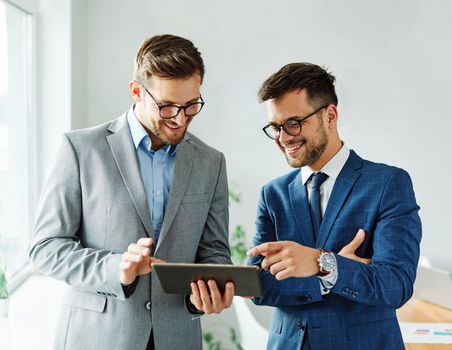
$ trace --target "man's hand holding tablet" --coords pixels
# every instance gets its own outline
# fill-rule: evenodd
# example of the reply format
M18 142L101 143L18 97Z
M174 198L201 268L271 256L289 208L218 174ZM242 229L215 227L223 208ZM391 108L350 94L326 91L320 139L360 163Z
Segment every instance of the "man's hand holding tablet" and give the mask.
M220 313L222 310L231 306L234 295L249 296L261 296L261 282L258 268L254 266L244 266L213 264L162 263L153 263L153 270L156 274L161 284L164 291L171 294L183 294L190 295L189 299L191 303L198 310L208 314L213 313Z
M190 284L192 292L190 296L190 301L198 310L208 314L215 313L219 314L222 310L231 306L235 290L233 282L226 282L224 293L222 295L214 279L208 280L206 284L204 280L200 279L199 280Z

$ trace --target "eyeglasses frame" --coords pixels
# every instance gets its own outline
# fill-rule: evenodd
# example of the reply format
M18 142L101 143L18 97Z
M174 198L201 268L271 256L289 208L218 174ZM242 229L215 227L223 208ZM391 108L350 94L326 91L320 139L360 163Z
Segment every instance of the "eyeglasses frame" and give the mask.
M262 128L266 136L273 140L278 140L281 134L281 130L285 130L283 131L290 136L297 136L301 133L302 129L302 124L309 118L313 116L319 112L323 109L329 106L329 104L326 104L316 110L310 114L304 117L298 117L294 116L289 118L285 120L283 124L272 123L268 123L265 127ZM294 121L298 123L299 127L299 132L296 134L292 134L287 131L284 127L284 125L289 121ZM276 138L270 137L266 130L270 127L274 127L278 128L278 137Z
M201 101L188 103L187 105L181 106L170 104L163 105L159 104L153 96L148 90L142 83L138 82L149 95L155 104L159 109L159 116L163 119L170 119L174 118L178 116L181 110L183 110L186 117L189 118L193 117L200 113L205 103L205 102L200 94L200 97L199 97ZM177 112L174 116L170 117L166 117L162 116L162 109L166 107L173 107L177 108ZM199 111L195 114L191 115L187 115L186 113L186 109L195 104L200 104L200 106Z

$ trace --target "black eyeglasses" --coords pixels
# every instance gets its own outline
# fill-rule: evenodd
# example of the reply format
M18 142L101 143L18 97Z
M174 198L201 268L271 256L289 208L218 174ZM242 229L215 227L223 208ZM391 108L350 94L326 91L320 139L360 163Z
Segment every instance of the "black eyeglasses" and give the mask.
M146 88L143 84L140 84L149 95L159 109L159 113L161 118L166 119L170 119L175 117L179 114L182 109L186 117L193 117L199 113L202 109L205 103L200 95L199 100L201 101L189 103L184 106L179 106L170 104L164 105L160 105Z
M288 119L282 124L270 123L266 125L263 129L264 133L270 138L274 140L279 139L282 128L289 136L296 136L300 134L302 130L302 126L305 121L312 116L316 114L329 105L324 105L305 117L293 117Z

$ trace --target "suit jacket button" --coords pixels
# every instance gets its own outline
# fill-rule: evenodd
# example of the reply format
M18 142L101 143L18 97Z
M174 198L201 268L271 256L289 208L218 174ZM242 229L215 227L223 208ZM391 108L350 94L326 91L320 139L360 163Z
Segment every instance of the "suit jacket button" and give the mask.
M312 298L309 294L304 294L299 296L299 300L304 303L309 302L313 299Z
M151 309L151 304L152 306L151 301L147 301L149 302L146 302L145 306L146 310L150 311Z
M299 322L298 321L297 326L301 331L304 331L305 329L305 327L303 323Z

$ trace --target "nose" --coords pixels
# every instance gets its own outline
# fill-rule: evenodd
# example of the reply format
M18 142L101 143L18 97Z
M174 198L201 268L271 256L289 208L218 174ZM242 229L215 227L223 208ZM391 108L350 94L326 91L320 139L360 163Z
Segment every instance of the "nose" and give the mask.
M279 143L284 145L285 144L290 140L293 139L293 136L290 135L285 132L283 128L281 128L278 139Z
M179 126L184 126L186 122L187 119L185 115L185 111L182 109L180 109L179 113L174 117L171 120Z

